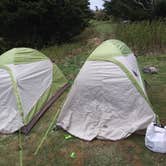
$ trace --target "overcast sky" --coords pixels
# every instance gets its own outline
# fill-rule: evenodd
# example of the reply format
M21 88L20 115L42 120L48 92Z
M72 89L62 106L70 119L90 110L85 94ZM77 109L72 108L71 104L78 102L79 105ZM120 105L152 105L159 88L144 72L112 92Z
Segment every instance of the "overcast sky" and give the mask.
M90 7L91 9L95 9L95 6L98 6L99 9L101 9L103 4L103 0L90 0Z

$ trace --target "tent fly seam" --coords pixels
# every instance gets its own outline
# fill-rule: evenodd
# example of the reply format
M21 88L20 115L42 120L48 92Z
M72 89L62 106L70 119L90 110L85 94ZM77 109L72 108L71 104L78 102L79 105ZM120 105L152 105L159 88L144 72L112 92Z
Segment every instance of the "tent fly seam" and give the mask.
M122 64L122 63L115 59L113 59L110 61L117 65L121 68L123 72L125 72L127 76L135 86L139 93L144 97L146 101L150 104L150 102L148 98L140 86L137 81L130 72L125 66L125 65Z
M138 91L141 95L142 96L143 96L151 108L152 108L152 106L148 98L140 86L137 81L132 75L128 69L120 62L117 60L113 58L108 59L110 60L102 60L104 61L108 61L113 63L120 67L122 71L126 74L129 79L133 84ZM92 58L92 57L87 60L92 61L98 61L100 60L101 62L101 59Z
M21 128L21 132L25 134L26 135L27 135L37 122L44 114L51 106L52 104L58 100L58 99L62 94L69 86L68 82L67 84L66 84L58 90L55 94L55 95L52 96L45 104L41 109L32 119L29 123Z
M12 70L7 66L0 66L0 68L1 68L7 71L11 79L11 80L13 87L13 91L15 95L17 103L18 111L19 111L22 118L24 124L25 118L24 120L24 116L23 109L20 96L19 93L17 84L17 80L14 78Z
M112 58L111 62L119 66L122 70L123 71L124 71L129 79L133 84L138 91L144 98L151 108L153 109L153 107L147 95L146 95L137 81L130 72L125 66L126 65L124 65L120 62L117 60ZM160 119L158 118L157 118L158 120Z

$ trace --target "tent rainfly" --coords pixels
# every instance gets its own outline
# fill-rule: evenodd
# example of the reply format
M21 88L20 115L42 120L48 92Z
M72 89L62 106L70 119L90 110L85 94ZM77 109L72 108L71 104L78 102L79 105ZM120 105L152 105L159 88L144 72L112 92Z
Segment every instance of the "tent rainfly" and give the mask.
M30 132L29 131L41 116L46 110L48 108L45 104L49 104L61 95L64 90L68 85L65 77L57 66L50 61L51 60L38 51L33 49L27 48L15 48L8 51L0 56L0 133L13 133L21 128L24 133Z
M94 51L89 57L80 71L73 85L57 121L57 125L75 136L85 140L90 141L95 138L110 140L119 140L127 137L136 131L146 129L149 124L155 119L155 115L150 105L139 70L136 59L133 53L123 42L116 40L109 40L104 42L98 47Z

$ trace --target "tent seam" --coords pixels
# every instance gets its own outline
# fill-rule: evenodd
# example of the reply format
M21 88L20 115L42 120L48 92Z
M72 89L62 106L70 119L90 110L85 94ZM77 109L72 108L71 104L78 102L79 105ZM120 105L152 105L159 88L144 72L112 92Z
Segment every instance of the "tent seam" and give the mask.
M123 72L125 72L130 81L132 82L138 91L145 99L150 106L151 108L152 106L148 98L138 83L136 79L135 81L135 79L130 72L122 63L117 60L113 58L108 59L110 60L105 60L103 61L108 61L113 63L117 65L121 68ZM98 61L98 59L97 59L90 58L87 60Z
M24 115L22 106L21 99L19 93L17 84L17 80L14 78L12 70L7 66L0 66L0 68L5 69L8 73L11 79L11 80L13 87L13 91L16 98L18 110L20 113L24 124L25 119L24 121Z

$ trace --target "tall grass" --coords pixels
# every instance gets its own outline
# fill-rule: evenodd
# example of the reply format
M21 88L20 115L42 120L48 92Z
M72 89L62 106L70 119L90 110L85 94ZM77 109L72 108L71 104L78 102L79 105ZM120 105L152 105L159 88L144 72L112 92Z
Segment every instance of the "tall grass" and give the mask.
M123 41L129 45L138 55L148 54L165 53L166 53L166 22L158 20L159 21L152 21L151 23L147 21L139 22L132 23L126 24L119 23L119 24L115 30L116 36L119 39Z
M111 20L107 21L101 21L91 20L90 25L91 23L91 27L93 27L93 28L97 33L98 36L96 37L98 37L102 40L106 40L111 38L115 38L114 35L114 30L116 27L116 23Z

